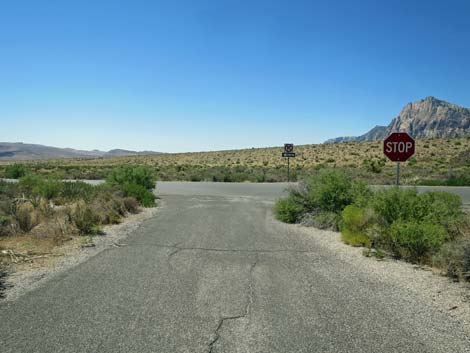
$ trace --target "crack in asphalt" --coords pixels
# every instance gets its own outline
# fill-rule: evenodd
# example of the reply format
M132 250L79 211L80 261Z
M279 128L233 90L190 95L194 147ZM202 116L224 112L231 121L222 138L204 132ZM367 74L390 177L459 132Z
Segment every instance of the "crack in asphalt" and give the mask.
M171 246L171 248L176 249L168 255L168 259L170 260L172 256L176 254L177 253L182 250L182 248L178 246L184 242L184 241L180 242L179 242ZM164 246L159 246L162 247Z
M227 249L217 248L195 247L182 247L177 244L175 245L162 245L156 244L152 245L159 248L174 249L176 250L172 252L167 256L171 257L180 251L186 250L189 251L193 250L198 251L227 252L242 253L292 253L317 253L317 251L309 250L282 249L275 250L273 249Z
M208 353L213 353L214 351L215 345L220 338L220 331L222 328L225 321L242 319L247 317L250 313L251 307L253 303L254 299L254 288L253 273L256 266L258 262L258 256L256 256L255 261L251 264L249 272L249 292L247 302L244 309L244 313L240 315L223 317L219 319L217 327L214 333L214 338L210 341L208 345L209 349Z

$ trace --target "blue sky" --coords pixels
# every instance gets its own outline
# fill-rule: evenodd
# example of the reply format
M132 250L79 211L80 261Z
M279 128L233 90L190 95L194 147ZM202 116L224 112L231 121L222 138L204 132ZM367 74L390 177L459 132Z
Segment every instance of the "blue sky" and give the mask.
M406 103L431 95L470 108L470 1L298 1L294 0L246 1L188 1L94 0L0 1L0 141L17 141L86 149L122 148L171 152L211 150L281 145L285 142L301 144L322 142L329 137L361 134L377 124L387 124Z

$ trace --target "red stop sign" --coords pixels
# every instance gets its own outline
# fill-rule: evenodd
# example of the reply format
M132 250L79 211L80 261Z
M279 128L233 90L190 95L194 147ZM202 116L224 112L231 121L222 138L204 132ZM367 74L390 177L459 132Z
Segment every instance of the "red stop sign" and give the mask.
M406 133L391 133L384 141L384 153L391 161L396 162L403 162L409 159L415 152L415 142L413 138Z

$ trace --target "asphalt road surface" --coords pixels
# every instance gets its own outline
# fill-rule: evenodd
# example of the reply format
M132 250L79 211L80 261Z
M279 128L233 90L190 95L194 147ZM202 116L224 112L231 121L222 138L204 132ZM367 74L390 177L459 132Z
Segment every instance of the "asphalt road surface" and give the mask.
M147 221L124 242L125 246L112 248L67 271L17 299L0 305L0 352L22 353L35 352L53 353L64 352L137 352L360 352L383 353L394 352L470 352L470 342L462 327L446 314L427 304L402 287L390 285L347 263L341 258L319 246L314 239L294 226L288 226L274 221L270 211L274 199L280 195L285 185L249 184L163 183L159 187L163 207L157 216Z
M220 183L217 187L217 183L205 182L197 182L193 183L183 182L162 182L158 181L158 187L164 191L169 190L171 194L184 194L188 192L195 194L202 194L219 195L236 194L250 195L254 194L271 197L274 195L279 195L288 185L287 183L257 184L243 183ZM470 187L464 186L412 186L402 185L401 188L416 188L419 192L434 191L444 191L456 194L460 196L464 205L470 207ZM103 180L81 180L92 185L98 185L104 182ZM389 188L393 185L371 185L372 188ZM18 182L14 179L1 179L10 182ZM255 185L263 185L261 188ZM290 185L296 185L296 183L291 183ZM225 185L221 189L220 185Z

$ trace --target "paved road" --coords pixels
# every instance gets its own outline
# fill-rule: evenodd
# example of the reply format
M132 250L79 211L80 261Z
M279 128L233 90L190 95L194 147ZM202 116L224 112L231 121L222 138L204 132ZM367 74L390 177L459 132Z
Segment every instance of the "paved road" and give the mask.
M310 236L294 227L275 222L271 215L272 200L284 189L278 185L164 183L159 189L163 204L162 210L127 239L125 246L107 250L14 301L0 305L0 349L1 353L56 352L137 352L366 352L377 353L400 352L469 352L470 342L460 325L401 287L390 285L347 263L341 257L322 247Z
M205 194L224 196L222 195L233 194L237 195L241 194L248 195L256 194L260 196L272 197L274 195L278 195L289 185L296 185L296 183L289 184L285 183L260 184L240 183L232 183L228 184L222 183L200 182L191 183L185 182L159 182L157 186L165 192L169 190L171 194L184 194L188 192L195 194ZM461 186L400 186L404 188L416 188L419 192L432 191L445 191L459 195L462 199L463 205L470 206L470 187ZM102 184L103 180L82 180L85 182L94 185ZM389 185L372 185L371 188L387 188L392 187ZM10 182L18 182L14 179L1 179ZM255 185L263 185L261 188ZM224 185L222 188L220 185Z

